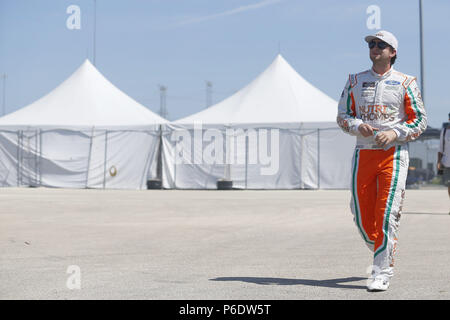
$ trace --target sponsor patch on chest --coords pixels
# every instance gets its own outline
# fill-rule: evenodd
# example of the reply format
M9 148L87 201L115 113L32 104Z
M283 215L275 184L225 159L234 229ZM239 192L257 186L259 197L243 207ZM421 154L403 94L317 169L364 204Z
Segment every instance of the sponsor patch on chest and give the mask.
M361 96L364 97L374 97L375 93L375 91L373 90L362 90L361 92Z
M374 88L375 86L375 82L363 82L362 87L365 88Z
M393 121L394 119L388 106L386 105L361 105L363 106L359 106L359 112L361 120L366 121L373 121L377 120L386 121Z
M389 85L394 86L400 85L400 82L398 81L392 80L388 80L384 82L386 83L385 84Z

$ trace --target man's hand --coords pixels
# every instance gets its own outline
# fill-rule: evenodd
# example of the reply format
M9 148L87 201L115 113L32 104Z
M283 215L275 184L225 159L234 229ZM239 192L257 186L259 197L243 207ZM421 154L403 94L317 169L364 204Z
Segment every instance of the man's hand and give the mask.
M378 130L378 129L371 126L368 124L364 123L360 125L359 125L358 129L361 134L365 137L368 137L373 135L374 134L374 130Z
M384 147L391 143L395 141L397 137L397 134L392 130L388 130L386 131L382 131L377 134L375 138L375 140L378 146L383 147Z

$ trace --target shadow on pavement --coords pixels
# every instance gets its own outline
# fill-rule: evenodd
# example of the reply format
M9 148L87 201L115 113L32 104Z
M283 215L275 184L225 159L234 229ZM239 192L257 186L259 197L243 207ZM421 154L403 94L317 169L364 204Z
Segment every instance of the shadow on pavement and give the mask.
M366 289L366 286L356 285L340 284L347 282L352 282L364 280L368 278L354 277L343 278L324 280L296 279L276 278L254 277L218 277L220 278L211 279L209 280L216 281L239 281L257 284L262 285L301 285L321 287L335 288L352 289Z

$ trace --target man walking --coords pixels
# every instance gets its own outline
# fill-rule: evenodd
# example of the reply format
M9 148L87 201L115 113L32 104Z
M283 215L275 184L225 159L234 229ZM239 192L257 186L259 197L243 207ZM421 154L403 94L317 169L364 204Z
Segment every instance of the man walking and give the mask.
M369 55L373 64L371 69L357 74L351 74L342 93L338 108L337 124L346 132L358 137L352 163L351 208L357 227L363 239L374 255L372 274L368 282L368 291L383 291L388 289L390 279L393 275L394 256L397 242L399 223L409 163L408 141L414 140L427 128L427 119L420 92L416 82L416 78L394 70L392 66L397 58L398 42L392 32L380 31L364 38L369 47Z
M449 115L449 122L443 124L443 126L440 137L440 143L438 155L438 161L437 166L438 172L442 170L443 178L443 182L448 188L448 193L450 198L450 112Z

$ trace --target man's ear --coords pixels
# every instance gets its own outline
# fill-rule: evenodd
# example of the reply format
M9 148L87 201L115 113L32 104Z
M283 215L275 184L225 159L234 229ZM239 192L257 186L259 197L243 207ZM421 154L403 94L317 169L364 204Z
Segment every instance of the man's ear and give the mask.
M391 50L390 58L391 56L391 58L395 56L396 56L397 52L395 49L391 48L390 52Z

